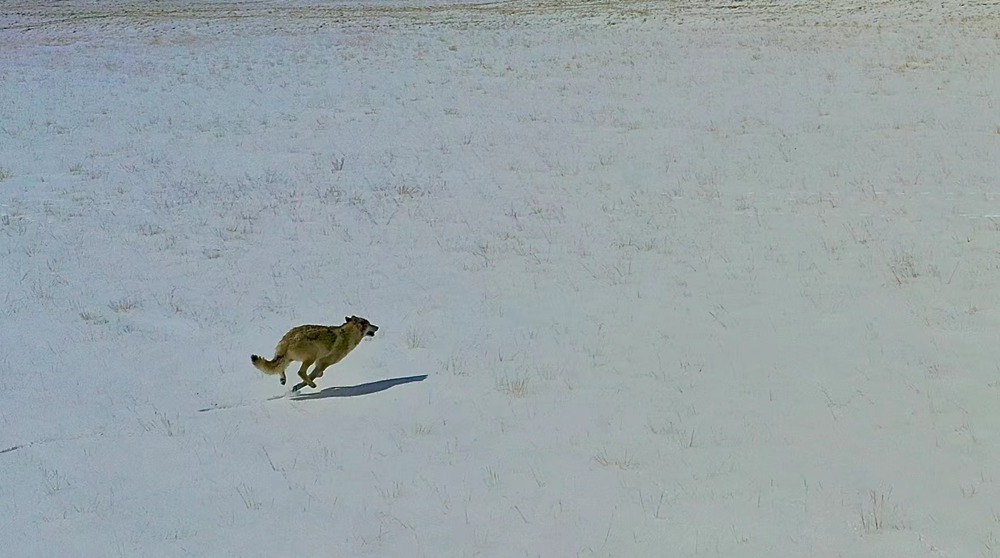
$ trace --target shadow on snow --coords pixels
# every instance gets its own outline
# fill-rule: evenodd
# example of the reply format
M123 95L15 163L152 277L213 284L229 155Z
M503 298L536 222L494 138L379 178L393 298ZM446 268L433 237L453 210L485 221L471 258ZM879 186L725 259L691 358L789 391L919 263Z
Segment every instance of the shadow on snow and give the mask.
M290 398L295 401L321 399L337 397L352 397L366 395L383 391L398 385L422 381L427 378L427 374L421 375L388 379L352 386L340 386L327 387L318 392L296 393Z

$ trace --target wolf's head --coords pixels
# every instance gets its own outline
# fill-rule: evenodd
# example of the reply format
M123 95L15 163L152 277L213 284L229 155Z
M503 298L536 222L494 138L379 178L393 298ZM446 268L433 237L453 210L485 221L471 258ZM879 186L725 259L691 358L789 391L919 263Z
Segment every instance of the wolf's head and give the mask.
M359 329L364 336L369 336L374 337L375 333L378 331L379 327L373 324L364 318L356 316L345 317L346 325L350 325Z

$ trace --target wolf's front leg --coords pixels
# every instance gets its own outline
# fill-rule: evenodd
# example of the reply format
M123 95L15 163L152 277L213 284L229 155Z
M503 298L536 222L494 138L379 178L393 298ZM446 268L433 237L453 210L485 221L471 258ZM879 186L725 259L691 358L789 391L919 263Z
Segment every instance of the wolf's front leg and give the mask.
M326 368L330 366L332 362L328 360L321 360L317 361L316 365L312 372L309 375L310 380L314 380L323 376Z

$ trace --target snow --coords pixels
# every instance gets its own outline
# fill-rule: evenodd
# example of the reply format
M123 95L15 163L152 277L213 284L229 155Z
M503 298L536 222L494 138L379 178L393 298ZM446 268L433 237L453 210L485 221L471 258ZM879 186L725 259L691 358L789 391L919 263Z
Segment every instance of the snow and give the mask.
M1000 65L997 6L989 2L638 2L362 3L6 2L0 28L0 529L5 556L994 556L1000 553L1000 351L995 340L1000 320ZM338 324L354 313L382 328L298 398L251 366L250 353L268 355L285 330L303 323Z

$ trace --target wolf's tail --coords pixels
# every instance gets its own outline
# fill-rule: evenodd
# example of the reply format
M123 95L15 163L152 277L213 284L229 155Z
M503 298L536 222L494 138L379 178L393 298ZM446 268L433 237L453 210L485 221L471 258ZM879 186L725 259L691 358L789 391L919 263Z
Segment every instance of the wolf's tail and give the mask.
M251 356L251 361L254 366L262 372L269 375L277 375L283 372L287 364L285 355L276 355L273 360L269 360L253 353Z

